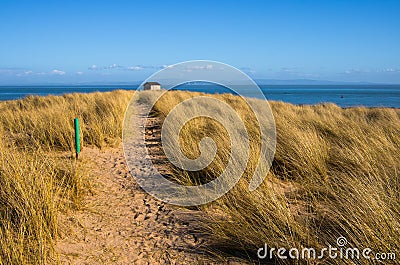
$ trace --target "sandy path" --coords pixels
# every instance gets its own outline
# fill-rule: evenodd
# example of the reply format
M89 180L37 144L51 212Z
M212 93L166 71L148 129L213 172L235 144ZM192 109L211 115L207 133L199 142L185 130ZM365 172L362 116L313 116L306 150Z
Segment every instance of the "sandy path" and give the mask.
M92 173L89 180L92 186L92 193L85 196L82 209L77 211L71 211L61 218L62 228L62 237L57 246L60 256L61 264L213 264L212 258L202 253L199 248L203 245L204 239L190 231L197 226L196 222L199 212L171 206L155 199L143 191L136 183L128 171L126 166L122 148L108 149L101 151L95 148L85 148L81 156L86 161L92 166ZM149 169L138 166L133 174L147 174Z

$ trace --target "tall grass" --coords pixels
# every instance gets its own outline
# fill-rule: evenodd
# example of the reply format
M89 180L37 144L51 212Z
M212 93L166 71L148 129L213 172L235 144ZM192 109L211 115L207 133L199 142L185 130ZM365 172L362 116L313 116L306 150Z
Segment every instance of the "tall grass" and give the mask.
M337 246L336 239L340 236L346 237L349 243L345 247L371 248L375 252L399 252L400 245L400 110L384 108L365 108L361 107L344 109L332 104L325 104L313 106L298 106L280 102L272 102L271 107L275 117L277 133L277 147L273 165L264 182L256 191L248 192L248 186L258 155L256 147L260 145L257 127L248 107L239 97L228 95L211 95L230 104L244 119L250 137L252 152L246 171L241 180L229 193L202 209L209 215L204 224L213 236L219 239L217 245L256 259L257 248L263 247L265 243L271 248L313 247L319 250L330 245ZM202 182L199 178L215 178L222 172L229 157L230 138L215 122L207 118L200 118L188 122L180 133L182 150L190 157L195 158L199 156L198 143L205 136L213 137L221 149L212 163L202 172L185 172L176 170L174 178L191 186ZM200 94L176 91L166 93L156 104L154 110L161 118L165 117L174 106L184 100ZM324 264L353 264L361 261L347 259L325 259L318 261ZM317 263L318 260L305 260L277 259L273 262L287 264L312 262ZM362 260L363 264L375 264L377 260ZM252 99L260 109L264 102ZM142 98L149 96L143 94Z
M63 96L49 96L45 97L31 96L24 99L0 103L0 123L4 129L6 136L18 146L25 147L41 148L44 149L73 150L74 146L74 141L72 136L74 132L73 121L75 117L80 118L81 127L84 144L93 145L101 148L101 147L118 143L121 138L123 114L129 100L133 93L121 90L112 92L83 94L67 94Z
M254 257L258 248L266 243L271 247L324 247L328 244L335 246L337 236L345 236L353 247L368 247L379 252L397 252L400 248L399 234L400 230L400 162L400 111L395 109L341 108L332 104L313 106L298 106L274 101L271 106L275 116L278 140L274 163L263 184L254 192L248 192L248 184L254 170L260 150L260 131L254 118L245 102L238 97L230 95L213 95L231 105L243 120L250 136L250 160L240 181L229 193L213 203L202 208L207 215L204 225L216 240L215 244ZM54 258L54 243L58 233L57 217L60 210L70 207L79 207L79 198L87 172L83 163L75 163L72 154L73 146L73 118L80 118L84 145L93 145L101 148L120 143L123 115L132 93L123 90L109 93L73 94L61 96L35 97L0 103L0 264L42 264L56 262ZM224 169L230 154L229 137L220 124L209 119L198 118L191 121L182 129L180 142L183 152L193 159L199 155L198 143L205 135L214 138L218 147L217 158L202 172L186 172L176 169L174 173L177 180L188 185L203 183L218 176ZM167 93L155 106L156 113L164 118L174 106L183 100L201 94L175 91ZM335 264L352 263L352 260L329 260L320 262ZM298 261L275 259L276 263L295 263ZM139 99L143 100L152 93L142 92ZM264 102L255 100L257 106L262 109ZM375 263L364 259L363 263Z
M127 91L117 91L105 93L77 94L58 96L37 97L33 96L19 100L4 102L0 102L0 260L0 264L48 264L57 262L54 250L54 245L58 235L58 215L60 211L70 208L76 208L80 206L81 195L84 191L85 180L89 173L83 161L75 161L72 151L74 147L74 135L73 118L80 118L83 140L83 144L101 147L118 144L121 140L122 122L124 112L132 93Z

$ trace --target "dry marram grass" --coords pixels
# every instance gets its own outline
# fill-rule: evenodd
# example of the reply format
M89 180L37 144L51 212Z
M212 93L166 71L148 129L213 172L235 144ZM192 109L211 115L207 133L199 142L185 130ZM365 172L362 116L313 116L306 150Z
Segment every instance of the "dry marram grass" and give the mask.
M385 108L365 108L361 107L344 109L332 104L324 104L313 106L298 106L281 102L270 103L276 121L277 139L276 153L272 167L263 184L256 191L248 192L248 186L258 155L259 131L245 102L235 95L211 95L229 104L243 117L251 142L251 153L246 170L240 182L228 193L213 203L202 208L208 215L204 223L206 230L219 240L213 248L223 246L233 252L247 253L250 257L255 257L257 249L267 244L272 248L312 247L320 249L329 245L337 246L336 239L340 236L345 236L349 243L347 247L368 247L376 251L390 253L400 250L400 161L400 110ZM205 117L188 122L180 133L181 149L192 158L199 156L198 143L205 135L213 138L223 150L218 152L214 162L201 172L184 172L176 170L174 178L189 185L205 182L199 178L211 179L217 177L223 171L229 155L230 138L215 122ZM161 118L165 117L174 106L186 99L203 94L175 91L166 93L156 104L154 110ZM358 260L325 259L320 262L335 264L352 263ZM276 259L276 263L301 263L300 261ZM143 101L150 95L142 94ZM260 102L257 106L261 108L265 102ZM371 264L377 261L369 260Z
M329 244L335 246L337 236L345 236L352 247L367 247L382 252L394 252L400 250L400 198L399 194L400 180L400 111L395 109L341 108L332 104L312 106L297 106L280 102L272 102L271 107L275 117L277 132L277 148L273 165L263 184L254 192L248 192L248 185L260 153L260 130L247 104L240 97L229 95L212 95L231 105L243 120L250 137L250 155L245 172L239 183L227 194L216 201L201 208L206 214L203 228L215 238L215 245L209 247L216 251L223 246L232 253L241 253L253 258L257 249L266 243L271 247L323 247ZM73 154L73 118L80 117L84 145L103 147L120 142L124 112L132 93L123 90L110 93L72 94L63 96L29 97L25 99L0 103L0 264L43 264L55 261L53 246L58 234L57 215L60 210L72 207L79 207L80 194L86 189L84 182L86 170L83 162L74 163ZM230 139L221 124L210 119L199 118L187 123L179 135L182 151L189 157L194 158L199 155L198 142L207 135L216 141L218 148L217 156L207 168L199 172L185 172L176 168L173 173L176 180L187 185L203 183L218 176L224 169L230 156ZM155 106L154 111L163 119L177 103L194 96L204 94L175 91L166 93ZM352 260L330 260L321 261L327 263L352 263ZM139 100L146 102L146 98L155 92L141 92ZM297 261L276 259L277 263L294 263ZM254 100L257 106L262 108L265 102Z
M121 141L122 122L124 111L132 93L124 90L107 93L75 94L59 96L38 97L34 96L14 101L0 102L0 264L42 264L55 263L54 243L58 235L57 215L62 209L79 207L81 193L85 192L85 176L90 173L86 169L83 161L75 161L73 156L74 140L73 118L80 118L84 145L94 145L100 147L116 144Z

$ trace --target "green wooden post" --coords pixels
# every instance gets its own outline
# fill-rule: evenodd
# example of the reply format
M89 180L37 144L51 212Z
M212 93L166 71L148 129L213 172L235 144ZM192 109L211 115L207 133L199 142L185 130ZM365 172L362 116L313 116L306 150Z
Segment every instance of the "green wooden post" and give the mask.
M80 135L79 122L78 118L76 118L74 119L75 135L75 139L76 155L76 159L78 159L79 154L81 151Z

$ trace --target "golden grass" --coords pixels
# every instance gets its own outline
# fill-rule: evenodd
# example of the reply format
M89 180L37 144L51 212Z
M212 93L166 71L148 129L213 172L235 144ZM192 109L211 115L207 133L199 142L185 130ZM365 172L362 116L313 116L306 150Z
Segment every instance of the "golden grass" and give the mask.
M400 110L385 108L365 108L361 107L344 109L332 104L327 104L312 106L298 106L280 102L272 102L271 106L276 121L277 137L277 147L273 165L264 182L256 191L248 192L248 184L258 157L259 133L247 105L237 96L225 95L210 95L229 103L241 117L246 117L244 122L250 136L252 152L243 178L231 191L216 201L202 208L209 216L204 223L208 230L218 241L217 245L255 257L258 248L263 247L265 243L274 248L309 247L320 249L329 245L337 246L336 239L340 236L345 236L350 243L346 247L370 248L377 252L397 252L400 248ZM214 161L202 172L185 172L176 170L174 178L189 185L205 182L198 178L213 179L222 172L229 157L230 138L216 123L207 118L200 118L188 122L180 133L181 150L190 157L194 158L199 155L198 144L205 135L214 139L220 148ZM184 100L201 94L178 91L172 91L165 94L156 104L154 110L163 119L173 107ZM320 262L331 264L352 264L357 261L338 259L328 259ZM304 261L275 259L277 263L303 263ZM372 265L375 260L363 260L363 264L370 262ZM257 105L260 109L265 103L258 101ZM149 96L145 93L141 95L143 101Z
M247 105L238 97L230 95L212 95L230 104L245 121L251 143L250 159L242 179L229 193L213 203L201 208L207 215L204 225L215 238L218 246L224 245L233 252L238 251L254 257L257 249L266 243L271 247L323 247L329 244L335 247L338 235L346 236L352 247L368 247L381 252L394 252L400 250L400 198L399 194L400 180L400 111L394 109L340 108L332 104L313 106L298 106L274 101L271 106L275 116L277 132L277 148L274 163L263 184L254 192L248 192L248 183L254 169L259 152L259 129ZM56 262L54 252L54 242L58 235L57 217L60 210L70 207L79 207L80 193L84 192L85 166L81 162L75 163L73 156L73 118L80 118L84 145L94 145L100 147L118 144L121 140L122 122L124 112L132 93L124 90L110 93L74 94L61 96L35 97L0 103L0 264L43 264ZM178 181L191 185L204 182L214 178L224 169L229 155L229 137L220 124L208 119L194 119L185 126L180 135L183 152L193 158L199 156L198 143L205 135L215 139L219 148L216 159L202 172L175 171L175 176ZM163 118L177 103L200 93L176 92L167 93L155 106L155 111ZM323 263L351 263L351 260L327 260ZM149 93L140 92L140 99L145 100ZM277 263L296 263L292 261L276 259ZM263 108L263 102L255 100L258 107Z
M119 90L113 92L82 94L67 94L63 96L50 96L44 97L30 96L24 99L0 103L0 122L5 132L17 146L39 148L48 150L52 149L65 150L73 150L74 146L74 133L73 120L76 116L80 121L84 144L93 145L101 148L106 145L112 145L120 141L121 137L123 115L128 102L133 92Z
M100 147L117 144L121 141L122 123L124 111L133 92L126 91L116 91L107 93L71 94L62 96L32 97L14 101L0 102L0 264L48 264L57 262L57 255L54 251L54 245L58 235L58 215L60 211L70 208L79 208L81 198L86 189L85 180L88 173L84 161L75 161L73 153L74 145L74 135L73 118L78 117L80 120L84 145L94 145Z

